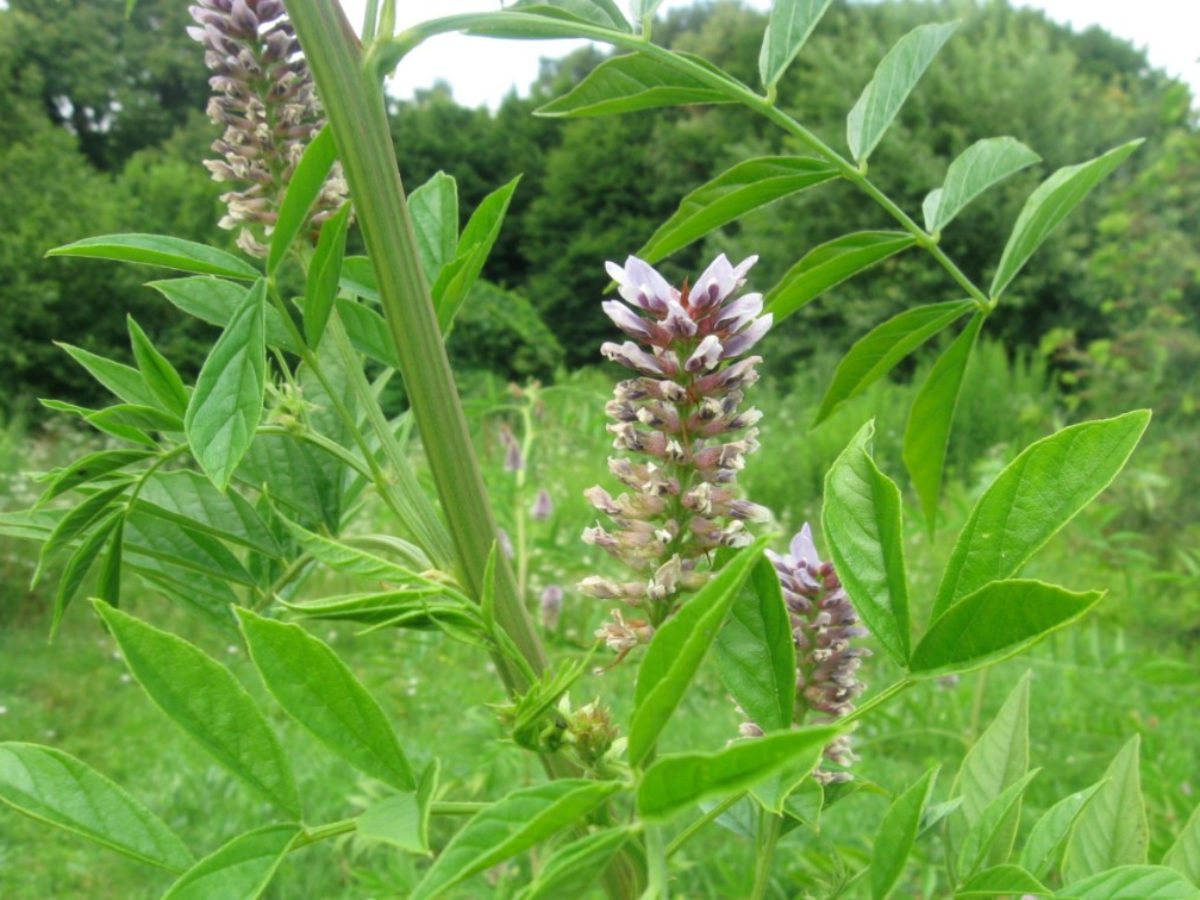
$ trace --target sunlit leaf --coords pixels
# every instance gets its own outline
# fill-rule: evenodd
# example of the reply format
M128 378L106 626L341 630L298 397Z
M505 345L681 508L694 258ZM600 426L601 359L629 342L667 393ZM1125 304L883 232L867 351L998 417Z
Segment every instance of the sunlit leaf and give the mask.
M955 900L970 898L994 898L1000 896L1026 897L1053 896L1053 892L1044 885L1033 875L1019 866L1006 864L985 869L966 881L955 893Z
M63 342L55 343L82 366L101 384L117 397L129 404L152 406L156 404L157 398L137 369Z
M1055 895L1069 900L1200 900L1200 891L1175 870L1161 866L1139 865L1128 865L1117 867L1077 881L1070 882Z
M459 225L457 184L454 178L441 170L409 194L408 203L413 223L418 253L427 282L431 285L435 283L442 268L454 259L457 250ZM370 286L374 287L374 274L372 270Z
M761 79L765 87L770 88L774 86L797 55L801 48L831 4L832 0L775 0L772 6L759 57L759 70Z
M1163 859L1163 864L1182 873L1194 884L1200 887L1200 805L1194 811Z
M1139 866L1146 863L1149 843L1149 827L1141 787L1139 767L1140 736L1135 735L1123 746L1106 771L1102 785L1080 814L1068 840L1062 871L1064 881L1069 884L1096 876L1118 866Z
M560 847L545 861L533 880L518 896L519 900L551 900L555 898L581 896L594 885L608 863L634 832L629 827L617 827L596 832Z
M164 409L178 417L182 417L186 410L188 399L188 392L178 372L170 362L153 344L150 339L131 316L127 316L127 324L131 339L131 344L143 381Z
M271 825L237 836L198 862L180 877L167 891L162 900L213 900L217 898L237 898L241 900L256 900L265 890L301 831L297 825Z
M1012 845L1020 815L1021 802L1028 785L1039 774L1040 768L1027 773L1004 789L984 807L977 820L967 831L963 838L959 852L957 872L960 878L970 877L985 866L989 860L996 865L1007 863L1012 850Z
M894 800L884 815L870 856L869 873L872 900L882 900L889 895L900 877L917 838L923 812L931 794L939 770L935 768L928 771Z
M1020 856L1020 865L1037 877L1044 877L1058 865L1069 833L1081 812L1104 783L1100 782L1081 791L1076 792L1057 802L1037 820L1025 841Z
M271 236L266 265L268 274L274 273L308 220L311 207L319 195L334 164L337 152L331 127L326 124L308 144L299 162L294 169L288 181L286 191Z
M549 117L582 117L612 115L668 106L725 103L737 100L726 90L717 89L696 76L668 65L656 58L642 54L628 54L607 59L594 69L568 93L538 108L534 114Z
M618 31L630 32L630 26L613 0L519 0L508 8L525 12L573 19Z
M303 307L305 333L311 348L318 349L338 291L341 267L345 249L349 219L352 207L346 202L336 213L323 224L317 246L309 265Z
M1010 137L981 139L959 155L950 165L943 185L926 196L923 208L926 230L932 233L940 231L954 219L962 209L989 188L1028 166L1040 161L1040 157L1018 140Z
M50 250L45 255L99 258L153 265L201 274L215 275L238 279L251 280L260 277L260 272L237 256L200 243L167 236L147 234L114 234L88 238Z
M388 844L409 852L425 855L430 853L428 835L432 799L437 789L439 765L435 759L426 768L419 780L416 790L392 795L371 805L358 816L356 824L356 834L363 839Z
M243 285L208 276L190 276L181 278L148 282L147 286L156 290L181 311L220 328L225 328L244 304L249 288ZM265 340L270 345L296 354L301 350L278 310L268 305L265 309Z

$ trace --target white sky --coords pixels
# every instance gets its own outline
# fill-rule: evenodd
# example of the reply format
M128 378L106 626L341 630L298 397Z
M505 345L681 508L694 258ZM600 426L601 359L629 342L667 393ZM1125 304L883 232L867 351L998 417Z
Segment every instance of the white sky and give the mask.
M576 41L516 41L445 35L429 40L403 60L390 84L390 93L401 98L411 97L415 89L428 87L441 78L451 84L456 101L467 106L486 105L494 109L513 86L523 93L538 74L538 59L563 55L583 43ZM1195 95L1200 95L1200 0L1013 0L1019 6L1044 9L1051 18L1081 29L1097 24L1147 50L1151 64L1189 82ZM402 28L428 18L464 12L497 10L500 0L398 0L398 27ZM365 0L341 0L356 29L361 23ZM691 4L692 0L665 0L660 11ZM766 9L770 0L745 0L750 5Z

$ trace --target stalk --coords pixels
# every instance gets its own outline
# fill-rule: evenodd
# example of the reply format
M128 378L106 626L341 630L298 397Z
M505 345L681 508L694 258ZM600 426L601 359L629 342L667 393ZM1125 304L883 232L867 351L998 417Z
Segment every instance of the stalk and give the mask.
M413 228L388 127L381 85L363 66L361 47L338 4L313 0L287 0L285 5L296 30L333 131L370 258L376 274L386 319L401 362L400 369L450 531L460 580L474 598L482 597L484 566L496 537L496 528L445 349L429 289L420 269ZM503 561L497 566L496 619L535 673L545 668L546 656L516 590L511 568ZM509 690L526 689L528 680L510 660L497 657L497 669Z

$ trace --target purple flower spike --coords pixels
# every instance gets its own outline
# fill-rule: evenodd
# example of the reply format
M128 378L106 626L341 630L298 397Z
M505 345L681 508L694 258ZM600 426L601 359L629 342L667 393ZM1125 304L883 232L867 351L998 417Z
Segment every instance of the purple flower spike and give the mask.
M646 610L651 628L670 616L685 594L703 587L710 575L712 554L718 547L741 547L752 541L746 525L768 520L768 510L737 497L736 473L758 445L753 426L761 414L752 409L741 410L743 391L755 382L758 356L730 361L754 344L770 328L771 316L761 316L762 294L736 295L756 257L734 266L721 254L705 270L692 288L675 289L646 262L630 256L623 265L606 264L625 302L605 301L602 309L631 340L601 346L603 356L634 371L636 375L618 384L606 408L616 449L640 455L642 461L624 457L610 459L610 471L630 490L615 498L598 486L584 494L611 525L586 528L583 540L622 561L637 573L638 581L621 583L593 576L579 584L584 593L603 599L619 599ZM614 649L626 650L634 644L624 635L604 637Z
M553 501L548 491L543 488L539 490L533 503L530 510L530 516L536 521L546 521L553 515L554 507Z

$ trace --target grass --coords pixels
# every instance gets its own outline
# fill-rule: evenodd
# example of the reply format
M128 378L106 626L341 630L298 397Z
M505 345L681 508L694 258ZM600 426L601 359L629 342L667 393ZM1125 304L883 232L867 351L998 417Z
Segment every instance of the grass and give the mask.
M1194 625L1199 567L1187 565L1189 531L1155 532L1153 509L1179 501L1147 475L1162 461L1147 447L1117 484L1026 568L1032 577L1048 577L1076 589L1107 587L1110 593L1097 614L1021 659L950 682L927 683L893 700L856 734L859 781L901 790L933 764L944 766L935 801L945 799L958 762L1024 671L1032 670L1031 765L1045 767L1030 789L1023 816L1024 834L1041 809L1098 779L1117 748L1135 732L1143 737L1142 775L1151 824L1152 860L1156 863L1198 800L1194 736L1200 729ZM200 853L271 819L271 814L176 731L129 681L112 642L82 605L72 610L55 645L46 646L48 588L28 594L30 545L4 544L5 628L0 634L0 739L51 743L87 761L154 809ZM536 759L505 742L490 705L504 699L477 651L424 632L379 632L359 637L352 628L313 625L382 701L416 767L438 756L448 799L483 801L540 776ZM580 492L595 481L608 483L603 462L609 448L599 412L610 383L607 373L582 373L543 393L526 494L516 497L497 439L498 419L512 416L512 399L503 385L481 376L469 386L470 408L500 521L515 534L516 508L544 486L556 500L550 520L529 523L531 601L551 582L569 589L562 624L548 639L555 655L578 652L606 609L569 591L583 573L613 570L577 537L592 516ZM942 522L930 537L910 499L906 553L918 619L970 504L994 473L1026 443L1060 425L1036 366L1010 366L997 348L985 346L965 389ZM787 382L754 389L765 414L762 452L750 460L742 481L749 496L776 509L781 535L817 516L823 471L872 409L878 411L877 454L884 468L900 480L899 442L911 387L882 382L817 431L807 431L825 376L808 371ZM17 900L46 897L133 898L158 896L171 877L0 808L0 895ZM230 665L268 709L295 766L310 821L317 823L352 816L379 794L287 721L261 690L239 647L149 591L131 591L127 604L135 613L188 637ZM831 894L865 860L887 796L864 792L827 809L817 830L798 829L782 839L771 896ZM289 858L267 896L364 898L402 894L419 873L421 861L345 838L307 848ZM738 833L738 806L719 824L703 831L672 860L678 897L744 895L754 860L750 839ZM737 732L738 716L708 669L668 728L662 749L719 748ZM0 440L11 505L28 502L31 489L23 470L51 466L76 449L67 435L33 442L15 425ZM937 880L942 847L932 835L923 838L898 893L904 896L945 896L950 888ZM634 667L628 664L586 681L574 692L579 703L599 694L626 721ZM470 881L457 896L510 896L521 862ZM878 654L866 667L866 680L877 690L897 675ZM461 820L435 820L435 846L442 845ZM865 883L849 885L844 896L862 896Z

